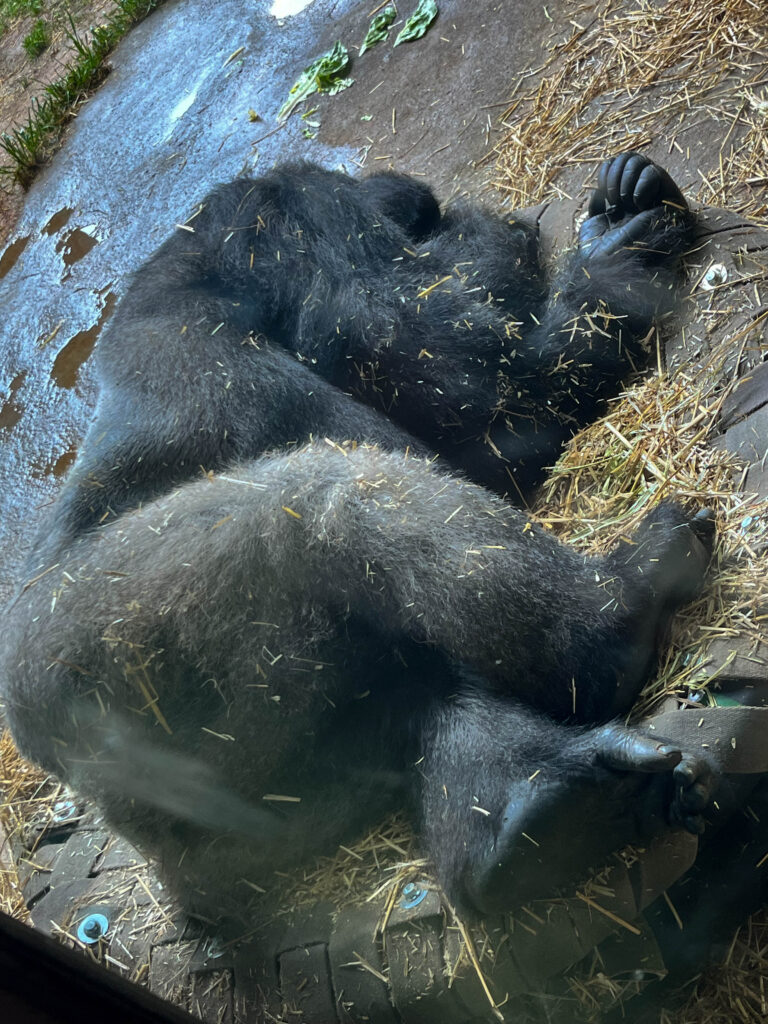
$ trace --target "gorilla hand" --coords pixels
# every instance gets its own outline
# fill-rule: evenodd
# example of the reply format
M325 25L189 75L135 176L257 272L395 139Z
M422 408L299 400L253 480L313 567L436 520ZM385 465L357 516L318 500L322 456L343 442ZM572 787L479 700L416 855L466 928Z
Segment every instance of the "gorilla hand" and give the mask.
M590 199L588 210L589 215L579 231L579 248L588 259L603 258L611 255L621 249L631 248L644 250L651 256L657 251L654 244L659 235L663 235L665 224L688 216L688 206L680 190L667 172L641 154L629 152L604 162L599 171L597 186ZM670 254L663 249L657 254L664 257Z

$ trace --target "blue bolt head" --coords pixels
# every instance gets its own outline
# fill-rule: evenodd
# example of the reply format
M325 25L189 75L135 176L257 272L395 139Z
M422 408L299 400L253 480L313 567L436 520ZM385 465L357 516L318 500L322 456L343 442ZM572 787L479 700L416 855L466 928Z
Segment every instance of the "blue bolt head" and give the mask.
M76 934L78 939L85 944L92 945L96 943L105 936L109 928L109 920L105 914L100 912L94 912L88 914L82 918L78 925Z
M56 824L60 824L70 820L76 816L77 806L73 800L63 799L55 803L53 809L53 820Z
M403 909L411 909L417 906L426 898L428 891L427 889L414 882L408 882L403 887L401 896L400 905Z

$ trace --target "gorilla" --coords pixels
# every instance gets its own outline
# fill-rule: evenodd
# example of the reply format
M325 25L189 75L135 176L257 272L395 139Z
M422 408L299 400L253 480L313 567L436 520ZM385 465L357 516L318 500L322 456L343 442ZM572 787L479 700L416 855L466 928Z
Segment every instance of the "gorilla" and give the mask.
M49 525L50 553L78 533L116 517L204 470L211 471L323 436L378 444L386 449L439 455L443 464L512 499L524 498L573 432L593 419L603 399L616 393L623 378L647 358L642 344L658 315L672 305L679 258L690 242L691 221L684 198L667 174L638 154L626 154L604 165L577 253L548 287L539 259L536 230L467 206L442 214L428 188L402 175L377 175L361 181L305 163L282 167L258 180L242 178L216 189L138 271L98 346L95 361L100 393L93 423Z
M663 503L605 557L586 557L560 544L516 508L568 438L644 359L643 343L657 316L672 307L679 260L690 240L691 220L684 198L664 170L634 152L603 164L575 254L548 285L531 227L468 206L441 211L430 189L402 175L383 174L359 181L303 162L218 187L136 273L96 351L99 401L81 452L35 544L27 576L5 617L0 679L9 722L21 752L99 803L114 826L153 857L193 911L210 920L247 914L248 894L274 885L274 874L345 842L395 808L409 806L447 895L468 912L507 910L667 822L698 832L714 781L703 759L620 723L655 664L657 644L675 610L699 592L715 535L712 514ZM569 850L530 851L572 818Z

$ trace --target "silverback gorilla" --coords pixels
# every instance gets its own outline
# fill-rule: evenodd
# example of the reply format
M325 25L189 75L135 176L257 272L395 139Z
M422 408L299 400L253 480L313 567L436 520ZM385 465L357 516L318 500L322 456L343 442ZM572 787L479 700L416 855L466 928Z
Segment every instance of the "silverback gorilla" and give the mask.
M701 760L613 721L627 712L654 664L657 642L675 608L698 594L715 532L711 515L664 503L607 557L587 558L561 545L504 499L526 493L572 431L589 419L643 356L642 342L658 313L671 307L678 262L689 240L690 219L684 199L666 172L635 153L605 163L573 258L549 286L539 264L535 231L470 207L441 212L430 190L404 176L385 174L359 181L303 162L219 187L136 274L97 350L99 402L83 448L36 546L25 582L5 618L2 684L10 724L22 752L100 803L114 826L153 856L193 909L209 918L241 909L254 886L269 888L274 873L342 843L395 807L410 806L448 895L465 908L485 912L514 906L666 820L697 831L711 791L711 772ZM570 843L543 843L567 827Z

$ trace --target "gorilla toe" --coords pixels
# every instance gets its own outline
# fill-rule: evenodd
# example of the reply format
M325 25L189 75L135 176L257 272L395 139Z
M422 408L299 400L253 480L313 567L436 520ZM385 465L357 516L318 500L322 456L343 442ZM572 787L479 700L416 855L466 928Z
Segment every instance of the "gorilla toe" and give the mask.
M675 502L668 501L659 505L641 522L630 543L621 545L614 555L625 564L618 570L624 573L628 584L649 592L662 609L670 609L693 600L700 591L711 556L715 537L714 514L708 509L703 509L692 515Z
M701 758L684 753L682 759L673 771L674 794L669 808L669 820L671 824L681 827L695 835L703 832L705 825L702 815L712 800L716 784L716 777L709 764Z

